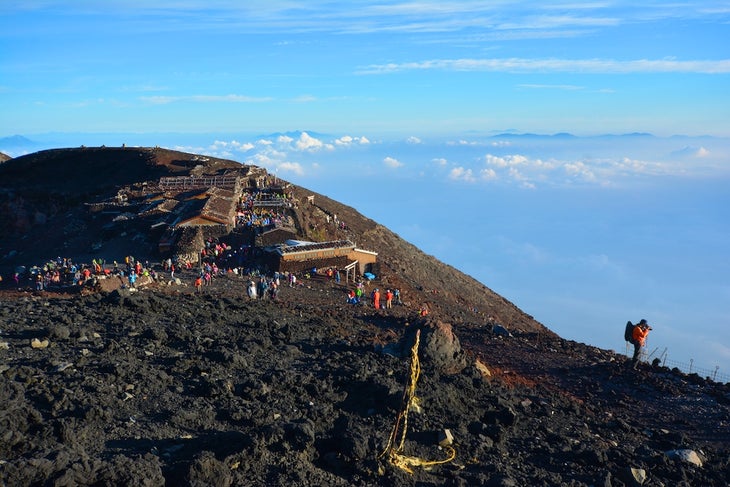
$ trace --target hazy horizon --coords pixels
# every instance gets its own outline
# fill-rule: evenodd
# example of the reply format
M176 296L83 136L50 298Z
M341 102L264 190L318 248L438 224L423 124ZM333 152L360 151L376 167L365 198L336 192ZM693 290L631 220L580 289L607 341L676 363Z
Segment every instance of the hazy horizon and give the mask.
M478 279L563 336L611 349L623 349L622 325L644 317L657 325L648 343L678 361L730 368L730 258L727 181L730 177L730 9L724 0L697 3L517 1L512 2L362 1L239 2L218 0L176 2L28 0L0 2L0 134L36 137L39 146L154 145L223 157L261 166L283 178L351 205L431 254ZM573 134L578 137L490 137L512 131L536 134ZM603 134L646 134L654 136L598 137Z

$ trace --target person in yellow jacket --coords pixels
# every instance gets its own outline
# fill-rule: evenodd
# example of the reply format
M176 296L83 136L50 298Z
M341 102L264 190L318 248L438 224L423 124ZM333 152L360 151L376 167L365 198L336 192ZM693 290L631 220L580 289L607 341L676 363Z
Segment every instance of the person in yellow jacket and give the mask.
M634 328L632 334L632 342L634 346L634 353L632 359L632 364L633 368L637 368L638 361L642 347L645 346L646 339L649 333L652 328L650 327L645 319L642 319Z

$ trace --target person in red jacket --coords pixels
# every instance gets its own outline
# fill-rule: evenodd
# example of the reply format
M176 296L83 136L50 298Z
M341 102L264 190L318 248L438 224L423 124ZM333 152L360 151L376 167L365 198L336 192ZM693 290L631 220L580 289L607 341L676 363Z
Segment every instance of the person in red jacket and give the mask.
M651 328L645 319L642 319L634 328L632 334L632 342L634 346L634 353L632 359L632 364L633 368L637 368L638 361L642 347L645 346L645 342Z

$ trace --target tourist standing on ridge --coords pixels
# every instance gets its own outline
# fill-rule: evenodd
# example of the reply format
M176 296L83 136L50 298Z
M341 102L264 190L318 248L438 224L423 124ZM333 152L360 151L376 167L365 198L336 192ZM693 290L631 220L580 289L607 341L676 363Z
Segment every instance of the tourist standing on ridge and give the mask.
M247 289L247 294L250 299L256 299L257 297L257 290L256 285L253 280L250 280Z
M649 332L653 329L648 324L646 320L642 319L634 328L632 334L632 343L634 346L634 351L632 359L632 366L635 370L638 364L638 360L641 352L641 348L645 346L645 342Z
M372 298L373 304L375 309L380 309L380 293L378 288L376 288L372 293Z
M269 287L267 282L265 276L261 276L259 280L257 288L258 298L261 299L265 299L267 292Z

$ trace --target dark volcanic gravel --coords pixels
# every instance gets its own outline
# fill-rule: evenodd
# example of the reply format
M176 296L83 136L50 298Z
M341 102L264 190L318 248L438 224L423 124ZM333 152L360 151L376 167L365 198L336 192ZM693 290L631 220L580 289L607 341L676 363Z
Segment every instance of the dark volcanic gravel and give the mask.
M5 485L541 485L593 485L706 486L730 484L728 436L730 392L729 387L646 365L638 374L629 372L622 357L579 344L529 335L498 336L488 326L465 328L440 322L438 316L417 317L401 306L389 314L362 306L345 305L342 291L332 283L313 280L298 289L282 288L281 301L243 299L243 280L218 278L219 291L196 295L187 287L62 297L29 292L6 294L0 300L0 372L0 481ZM456 455L453 461L407 473L381 457L400 409L411 363L410 350L416 330L421 330L421 374L416 386L421 412L410 411L403 453L426 460L446 459L450 450L437 444L445 429L451 432ZM702 467L673 458L693 450ZM33 348L32 340L49 341L46 348ZM478 369L476 358L488 368L491 377Z

